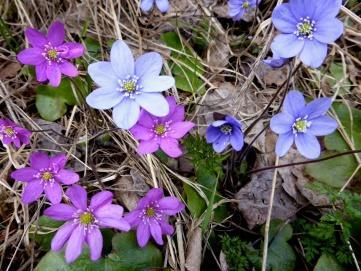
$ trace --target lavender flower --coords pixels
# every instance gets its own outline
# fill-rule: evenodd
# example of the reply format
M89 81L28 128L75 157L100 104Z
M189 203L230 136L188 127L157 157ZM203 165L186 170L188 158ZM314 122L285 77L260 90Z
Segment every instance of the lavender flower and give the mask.
M231 116L227 115L224 120L219 120L214 122L207 128L206 133L206 137L207 143L212 143L213 149L218 153L222 152L229 144L237 151L241 150L244 144L244 137L242 131L242 125L238 120Z
M245 13L249 13L252 10L256 8L257 4L258 1L258 3L262 0L229 0L228 3L228 12L229 16L233 18L234 21L238 21L242 19Z
M45 190L45 194L52 204L56 204L61 201L63 192L61 184L69 185L79 181L79 175L71 170L64 169L67 161L65 154L60 154L50 157L46 154L42 152L36 152L30 155L30 167L22 168L12 172L11 177L18 181L26 182L27 184L23 192L22 201L27 204L37 200Z
M70 77L74 77L78 75L77 68L67 60L82 56L84 52L84 48L81 44L73 42L64 42L65 34L64 25L60 22L56 20L49 28L47 36L35 29L31 28L26 28L25 35L29 42L34 47L28 48L20 52L17 56L18 59L22 64L35 65L36 77L39 82L43 82L49 80L50 85L54 87L59 86L61 79L61 73Z
M184 209L184 205L174 196L164 197L162 189L154 188L149 190L145 197L139 200L137 207L129 213L125 215L125 219L130 223L131 227L137 229L137 240L140 247L144 247L148 242L151 235L158 245L163 245L162 235L171 235L174 231L174 227L167 223L169 216L174 215L180 212Z
M273 53L273 56L274 57L263 60L263 62L272 68L280 68L284 66L288 60L287 58L283 58L278 55L277 53Z
M137 124L130 129L130 131L136 139L140 141L137 152L140 154L146 154L155 152L160 148L168 155L175 158L182 155L182 151L179 147L178 140L184 136L194 127L194 123L188 121L184 121L184 106L176 105L175 99L172 97L166 97L170 110L168 115L164 117L156 117L143 110Z
M320 155L320 145L316 137L331 134L338 126L337 122L330 117L325 115L332 104L332 99L328 98L320 98L313 101L306 105L303 95L298 90L294 90L289 92L286 96L283 107L283 112L272 117L270 126L273 131L279 135L276 145L276 154L279 156L284 156L295 141L298 151L307 158L314 159Z
M132 52L123 40L118 40L113 44L110 57L111 62L98 62L89 65L88 70L90 76L100 87L87 96L86 101L92 107L98 109L108 109L113 108L113 119L117 126L124 129L130 129L137 121L140 114L140 107L156 116L166 116L169 112L169 107L167 101L160 92L168 89L174 85L174 81L173 77L167 76L158 76L163 66L161 55L154 52L143 54L134 62Z
M4 146L10 145L12 142L18 149L22 144L26 145L30 143L30 140L31 132L28 130L19 126L15 123L8 119L0 119L0 139L2 142Z
M169 9L169 4L168 0L142 0L140 8L141 8L143 12L146 12L150 11L154 4L155 3L158 9L163 13L167 12Z
M127 231L131 228L129 224L123 217L123 208L118 205L111 204L113 195L110 191L103 191L96 194L91 198L89 207L87 203L87 194L85 189L78 185L73 185L65 192L72 204L63 204L61 203L53 205L44 211L45 215L55 220L66 221L66 223L60 227L51 242L51 249L54 251L60 251L64 246L66 242L65 257L67 263L71 263L78 258L82 251L84 243L88 244L90 251L90 258L94 261L98 260L101 256L103 245L103 237L100 228L114 228L123 231Z
M304 64L316 68L322 64L327 54L327 45L338 39L342 34L344 28L342 22L335 17L339 12L343 0L316 0L312 1L296 0L290 0L289 3L284 3L276 7L273 12L272 17L273 23L280 33L274 40L271 46L273 52L277 52L282 58L288 58L298 56Z

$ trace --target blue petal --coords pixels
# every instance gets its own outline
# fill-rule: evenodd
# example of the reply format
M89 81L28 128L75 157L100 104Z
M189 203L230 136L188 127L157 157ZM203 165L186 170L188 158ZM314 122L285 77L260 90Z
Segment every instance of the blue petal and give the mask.
M316 137L315 136L308 133L298 133L295 137L295 141L297 148L300 153L300 154L309 159L314 159L320 156L320 145Z
M344 29L344 27L343 23L339 20L335 18L328 18L317 22L315 26L317 30L314 33L314 38L320 42L325 43L331 43L338 39L343 33Z
M239 121L235 118L233 116L227 115L225 118L225 120L233 126L238 127L240 129L242 129L242 125L240 121Z
M140 8L141 8L143 12L148 12L152 7L154 3L154 0L143 0L141 3Z
M292 13L290 9L290 5L289 3L285 3L280 5L275 8L272 14L272 21L275 26L280 32L285 33L292 33L297 30L297 26L296 28L298 22Z
M272 51L277 53L279 55L284 58L290 58L295 56L299 54L304 46L304 40L298 39L298 37L294 34L280 34L275 37L271 45L271 47Z
M136 95L135 101L144 109L151 114L158 117L162 117L166 116L169 112L169 106L166 99L165 98L162 94L158 93L142 93L138 95Z
M134 100L127 98L126 98L119 104L113 109L113 119L116 125L120 128L124 129L128 129L134 126L136 123L138 119L140 114L140 110L139 106Z
M103 88L98 88L89 94L86 98L86 103L93 108L99 109L101 110L105 109L109 109L115 106L121 102L123 98L123 96L120 92L113 89Z
M319 98L314 100L308 104L306 106L301 112L302 116L308 116L308 120L311 120L320 116L325 115L331 106L332 102L332 99L330 98Z
M342 0L314 0L316 7L314 13L314 20L318 20L324 18L331 18L336 17L340 10L342 5Z
M163 65L163 60L160 54L155 52L149 52L151 53L146 53L137 58L136 62L135 63L135 73L139 78L151 76L153 77L157 77L160 73Z
M207 143L212 143L218 139L223 133L217 128L211 125L207 127L206 134L206 139Z
M299 56L301 60L304 64L309 66L313 68L317 68L322 65L327 55L327 44L321 43L314 39L315 40L306 40L303 48Z
M169 4L168 0L155 0L157 6L159 10L163 13L168 11L169 9Z
M88 66L88 72L93 81L98 85L102 87L106 87L109 89L115 89L120 86L118 84L118 79L114 71L110 62L100 61L99 62L93 63Z
M143 88L142 89L143 92L161 92L167 90L175 85L175 81L173 77L169 76L149 76L145 77L145 76L140 80L140 84Z
M217 153L221 153L227 146L229 143L230 139L229 135L222 135L212 144L213 148Z
M315 12L316 8L316 5L315 1L305 0L293 0L289 2L290 4L290 8L296 19L305 18L308 16L309 17L313 19L314 19L313 16Z
M122 40L118 40L113 43L111 51L110 56L112 66L115 73L120 79L124 79L125 77L134 75L134 59L131 51L127 44L123 41Z
M288 151L292 145L294 140L294 136L292 132L290 130L290 132L282 134L279 135L276 145L276 149L275 151L277 155L281 157L285 155Z
M239 151L243 148L244 142L244 138L243 134L241 130L236 128L236 129L233 130L231 135L230 138L230 142L234 150Z
M291 115L296 118L299 117L300 112L304 109L305 105L305 101L303 96L302 93L296 90L291 90L286 96L283 107L284 111L290 115Z
M227 123L227 121L223 120L216 120L218 121L214 121L211 125L215 127L219 127Z
M272 117L270 124L270 129L271 127L272 131L278 134L281 134L286 133L292 130L292 126L294 123L295 122L295 118L289 114L287 113L280 113Z
M315 136L322 136L327 135L332 133L337 129L338 125L337 121L332 118L328 116L321 116L311 120L311 126L307 129L307 133L309 133Z

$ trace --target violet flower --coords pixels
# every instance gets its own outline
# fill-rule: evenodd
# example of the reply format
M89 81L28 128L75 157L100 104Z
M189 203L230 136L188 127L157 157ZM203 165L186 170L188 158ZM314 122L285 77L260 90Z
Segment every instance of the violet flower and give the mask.
M65 34L64 26L60 21L55 21L49 28L47 36L33 28L27 28L25 31L26 38L33 47L25 49L17 55L18 60L23 64L34 65L36 72L36 77L39 82L43 82L49 80L50 85L54 87L59 86L61 79L61 74L71 77L74 77L78 75L78 69L70 62L68 60L82 56L84 52L84 48L81 44L73 42L64 42Z
M251 10L255 9L257 5L261 0L229 0L228 3L228 13L231 18L235 21L238 21L242 19L245 13L249 13Z
M53 205L44 211L44 215L56 220L63 221L67 221L58 230L51 242L51 249L54 251L60 251L67 242L65 253L65 259L68 264L76 260L82 252L84 243L88 244L90 251L90 258L94 261L98 260L101 256L103 245L103 237L100 228L113 228L122 231L127 231L131 228L129 224L123 217L123 208L119 205L112 204L112 200L113 194L108 191L103 191L96 194L91 198L89 207L87 201L87 193L85 189L78 185L73 185L65 192L72 204L63 204L61 203Z
M342 4L342 0L316 0L312 1L296 0L291 0L287 3L284 3L276 7L273 12L272 17L273 24L281 34L276 36L271 46L273 52L277 52L282 58L288 58L298 56L304 64L316 68L322 64L327 54L327 45L334 42L342 35L344 28L342 22L334 17L338 14Z
M50 157L46 153L40 152L36 152L30 155L30 167L21 168L11 173L11 177L16 180L27 183L23 192L22 201L27 204L36 201L41 196L44 191L46 196L52 204L56 204L61 201L63 192L61 184L69 185L79 181L79 175L71 170L64 169L67 159L65 154L60 154Z
M131 227L137 231L137 241L140 247L144 247L148 242L151 236L152 236L156 243L160 245L163 245L162 235L170 235L175 231L172 225L168 224L168 218L180 212L184 209L184 204L180 202L177 198L172 196L164 197L162 189L154 188L147 192L147 194L141 199L139 201L136 208L127 214L125 215L125 219L130 223Z
M143 110L137 124L130 129L130 131L136 139L141 141L140 142L137 150L139 154L147 154L155 152L160 148L169 156L175 158L182 155L182 151L179 146L178 140L185 136L194 126L194 123L188 121L184 121L185 117L184 106L176 104L174 97L166 97L170 110L168 115L164 117L156 117Z
M212 143L213 149L218 153L222 152L229 144L237 151L241 150L244 144L244 136L242 130L242 125L238 120L231 116L227 115L224 120L219 120L214 122L207 128L206 133L206 137L207 143Z
M328 98L322 98L316 99L306 105L303 95L297 89L289 92L286 96L283 107L283 112L272 117L270 126L273 131L279 135L276 145L276 154L281 157L285 155L295 141L298 151L307 158L312 159L319 157L320 153L320 145L316 137L330 134L334 132L338 126L337 122L332 118L326 115L332 103L332 99Z
M0 119L0 141L1 139L3 145L6 146L11 144L12 142L18 149L22 144L26 145L30 143L30 140L31 132L28 130L19 126L15 123L8 119Z
M140 7L144 13L145 11L146 13L150 11L154 4L155 3L158 9L163 13L167 12L169 9L169 1L167 0L142 0Z
M88 68L89 75L100 87L88 95L86 99L87 103L92 107L98 109L108 109L113 108L113 119L117 126L124 129L129 129L136 123L139 118L141 107L155 116L166 116L169 112L169 106L161 92L171 88L174 84L174 79L170 76L159 76L163 65L163 61L161 55L154 52L143 54L134 62L132 52L124 41L118 40L113 44L110 56L111 62L106 62L102 61L90 64Z

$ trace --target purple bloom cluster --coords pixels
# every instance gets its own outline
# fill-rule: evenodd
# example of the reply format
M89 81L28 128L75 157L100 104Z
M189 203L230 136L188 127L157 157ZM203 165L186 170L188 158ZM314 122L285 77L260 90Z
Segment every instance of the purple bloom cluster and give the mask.
M322 136L330 134L336 130L338 126L337 122L326 114L332 103L332 99L328 98L320 98L313 101L306 105L303 95L298 91L292 90L286 96L283 107L283 112L276 115L271 119L271 129L279 135L276 145L276 154L279 156L284 156L295 141L295 143L299 152L307 158L312 159L319 157L321 148L316 136Z
M242 19L245 14L250 12L250 11L255 9L261 0L228 0L228 13L231 18L235 21L238 21Z
M82 56L84 52L84 48L81 44L73 42L64 42L65 34L64 25L60 22L56 20L49 28L47 36L35 29L31 28L27 28L25 32L26 38L33 47L32 48L28 48L20 52L17 56L18 60L23 64L34 65L36 72L36 77L39 82L43 82L49 80L50 85L55 87L59 86L61 79L61 73L70 77L74 77L78 75L78 70L69 60Z
M46 197L50 200L51 203L56 204L61 201L63 192L62 188L62 184L68 185L73 184L79 181L79 175L70 170L64 168L67 161L65 154L60 154L50 157L46 154L42 152L35 152L30 157L30 167L21 168L11 173L11 177L16 180L27 183L22 196L22 201L28 204L35 201L45 192Z
M174 97L166 97L170 109L168 115L164 117L156 117L143 110L136 125L131 128L130 131L137 140L141 140L137 150L139 154L147 154L155 152L160 148L168 155L175 158L182 155L182 151L179 147L178 140L184 136L194 127L194 123L188 121L184 121L185 116L184 107L176 104Z
M130 227L129 223L123 218L123 206L112 204L112 200L113 194L108 191L103 191L96 194L91 198L89 207L87 201L87 193L85 189L78 185L72 185L66 192L67 197L69 198L72 204L65 204L59 203L51 206L44 211L45 215L55 220L66 221L64 225L60 227L51 242L51 247L53 251L60 251L66 243L65 256L66 261L70 263L74 261L78 258L82 251L84 243L88 244L90 251L90 258L94 261L98 260L101 256L103 244L103 237L100 228L113 228L122 231L129 231Z
M0 119L0 141L1 139L3 145L6 146L10 145L12 142L18 149L22 144L26 145L30 143L30 140L31 132L28 130L19 126L15 123L8 119Z
M169 9L169 1L167 0L142 0L140 7L144 13L145 11L146 13L150 11L154 4L155 3L158 9L163 13L167 12Z
M163 189L153 188L139 201L136 208L129 213L125 215L125 219L130 223L131 227L137 230L137 239L139 246L144 247L148 242L151 235L158 245L163 245L162 235L171 235L174 231L173 226L168 223L168 217L180 212L184 209L184 205L174 196L164 197Z
M342 0L315 0L311 1L303 0L290 0L289 3L283 3L275 8L272 15L272 20L274 25L280 33L274 40L271 46L272 51L283 58L288 58L298 56L304 64L316 68L322 64L327 54L327 45L334 42L342 35L344 28L342 22L334 17L338 14L342 4Z
M206 133L206 137L207 143L212 143L213 149L218 153L222 152L230 144L237 151L241 150L244 144L244 136L242 130L242 125L238 120L233 117L228 115L224 120L219 120L212 123L207 129Z

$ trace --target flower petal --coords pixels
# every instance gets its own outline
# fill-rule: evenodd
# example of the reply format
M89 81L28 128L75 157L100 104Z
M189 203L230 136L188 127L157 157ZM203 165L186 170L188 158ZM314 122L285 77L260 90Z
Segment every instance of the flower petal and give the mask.
M89 75L92 79L98 86L105 87L110 90L111 90L115 91L118 86L119 88L118 78L116 75L110 62L101 61L90 64L88 67L88 71Z
M43 47L47 42L46 36L41 32L36 29L28 27L25 31L25 35L28 41L32 46L37 47Z
M115 123L118 127L124 129L128 129L134 126L136 123L139 117L140 113L140 108L138 104L133 100L128 98L124 98L122 101L113 108L113 112L112 116Z
M148 12L152 7L154 3L154 0L142 0L140 7L141 8L143 12Z
M54 177L62 183L66 185L70 185L75 183L79 181L80 178L78 174L70 170L65 169L61 169L56 175L56 176Z
M124 211L122 206L113 204L108 204L100 206L94 211L94 215L98 218L102 218L106 217L111 218L121 218L123 215L123 211Z
M148 128L153 128L153 127L156 122L156 121L158 118L153 116L146 111L145 110L141 110L140 116L138 122L138 124Z
M315 0L316 7L314 13L314 15L315 19L326 18L324 17L331 18L332 18L336 16L339 12L341 8L342 4L342 0Z
M305 100L301 92L300 92L296 90L293 90L289 91L285 98L284 104L283 107L284 111L290 115L296 118L299 117L300 112L302 111L305 106ZM286 119L286 117L282 117L285 119Z
M57 46L61 45L64 41L65 37L65 33L64 24L59 21L55 21L55 22L51 24L48 30L48 33L47 37L50 42L53 46Z
M289 132L282 134L279 135L276 145L276 149L275 151L277 155L281 157L285 155L291 147L293 143L294 139L294 135L291 130L290 132Z
M93 228L92 230L88 231L86 238L86 240L89 246L90 252L90 257L92 261L97 261L101 256L103 245L103 238L101 232L98 228Z
M65 154L64 153L60 153L60 154L55 155L51 157L50 158L50 165L57 168L59 171L59 169L63 169L65 167L67 160L67 158Z
M290 8L296 19L309 17L313 19L313 15L316 8L316 6L315 1L303 0L293 0L289 2L290 4Z
M157 6L159 10L163 13L167 12L169 9L169 1L167 0L155 0Z
M344 26L342 22L339 19L335 18L327 18L317 22L316 25L317 31L315 31L313 35L316 40L323 43L331 43L338 39L343 33L344 31Z
M44 210L44 215L49 217L55 220L62 221L72 220L73 218L73 214L76 213L77 209L72 206L67 204L59 203L60 204L55 204L51 206Z
M42 82L46 81L47 79L46 71L47 67L47 63L45 62L42 63L35 66L36 76L37 81Z
M72 59L80 57L84 54L84 51L85 49L83 45L79 43L73 42L66 42L61 45L62 48L66 48L66 54L64 54L61 56L68 59Z
M162 233L161 228L157 221L155 219L151 219L150 218L149 223L150 232L155 241L158 245L163 245Z
M159 203L159 209L162 210L163 213L167 215L174 215L182 211L184 208L185 207L183 203L181 203L179 199L173 196L168 196L170 197L165 197L160 200L159 199L158 205Z
M134 73L134 59L131 51L127 44L122 40L116 40L112 46L110 55L111 63L112 66L115 73L119 79L124 79L128 76L132 76Z
M149 77L155 77L159 75L162 69L163 64L163 60L161 55L159 53L153 52L149 52L151 53L146 53L137 58L136 62L135 63L135 74L140 78L151 76Z
M44 188L42 182L39 180L33 180L35 181L28 182L24 189L22 197L22 202L26 204L29 204L35 201L40 197L43 192Z
M52 65L48 65L46 71L47 78L49 79L49 84L54 87L58 87L60 85L61 79L61 71L59 65L55 63L52 63Z
M76 67L71 63L67 61L64 61L60 64L59 65L61 73L70 77L74 77L78 76L79 73Z
M137 150L138 154L142 155L146 154L150 154L156 152L159 148L159 144L158 140L153 139L151 140L144 140L139 143Z
M103 192L99 192L92 197L90 203L90 207L94 210L101 207L105 205L109 205L112 201L113 197L113 193L112 193L109 191L101 191Z
M298 37L294 34L278 34L274 39L271 45L271 48L273 52L275 52L281 56L279 57L288 58L293 57L299 54L304 46L305 42L304 40L298 39Z
M323 97L324 98L319 98L314 100L306 105L302 111L302 113L305 117L306 115L308 116L308 120L311 120L320 116L325 115L330 108L332 103L332 99Z
M327 44L321 43L314 39L315 40L308 40L306 41L302 50L299 56L301 60L304 64L309 66L313 68L317 68L322 65L327 55Z
M100 218L99 219L99 225L106 228L112 228L117 229L121 231L125 231L126 232L130 230L130 225L125 219L118 217L120 218L106 217L102 217Z
M298 22L294 16L290 9L290 5L289 3L285 3L280 5L279 5L273 10L272 17L272 21L274 25L277 29L278 30L283 33L292 33L297 30L296 26Z
M144 77L140 79L140 84L143 86L142 91L145 92L161 92L169 89L174 86L175 82L173 77L169 76L163 76L165 75L161 76L150 76Z
M86 190L82 187L78 185L74 184L67 189L66 194L69 198L72 203L77 209L82 209L80 210L86 211L87 207L87 194Z
M44 188L47 199L53 204L57 204L61 202L62 196L62 192L63 192L62 188L60 184L56 182L53 182L55 183L45 185Z
M214 141L212 145L214 150L218 153L220 153L227 147L230 142L230 138L229 135L221 135L218 139Z
M51 249L54 251L60 251L63 247L66 241L67 241L77 225L70 221L61 226L56 233L51 242Z
M157 201L164 197L163 189L161 188L151 188L147 193L145 197L148 201L148 202ZM138 207L145 207L143 206L139 206L138 204Z
M139 223L136 234L137 236L137 241L140 247L145 247L149 240L150 236L150 232L148 224L143 223Z
M103 87L95 90L89 94L86 98L86 100L87 104L93 108L102 110L105 109L109 109L114 107L121 103L122 99L123 101L123 96L120 92L115 90L111 88L107 88Z
M149 140L153 138L154 137L154 133L153 130L137 124L131 128L130 131L134 137L135 139L140 140Z
M50 164L50 160L48 156L48 155L43 152L34 152L36 153L32 153L30 157L30 164L32 168L37 169L41 169L48 168Z
M80 255L82 253L83 245L85 238L84 231L84 227L80 225L78 225L74 230L69 239L65 250L65 259L67 263L70 263L76 260Z
M168 235L169 235L173 234L174 230L174 227L166 222L167 221L162 221L159 223L162 230L162 233Z
M160 117L166 116L169 112L169 106L166 100L162 94L158 93L140 93L142 94L136 96L135 101L144 109L151 114L155 116Z
M239 151L243 148L244 144L244 138L243 134L241 130L237 128L235 128L230 136L230 142L234 150Z
M223 134L218 127L213 127L215 126L209 125L206 131L206 139L207 143L212 143L216 141L219 137L223 135Z
M136 209L133 210L125 215L124 219L131 225L131 227L137 226L141 221L142 223L141 216L141 212L143 211Z
M35 47L33 48L28 48L21 51L17 56L18 61L22 63L22 64L33 65L38 65L44 63L45 61L44 57L41 55L42 51L40 48Z
M170 109L170 111L167 117L165 117L166 121L171 120L174 122L180 122L184 121L185 117L185 113L184 106L180 105L177 105L174 109L174 111L171 110L172 103L169 103Z
M180 157L183 153L179 146L179 143L177 139L168 137L169 138L161 138L160 143L160 148L169 156L173 158L175 158Z
M179 139L185 136L195 125L195 124L189 121L184 121L186 122L176 122L171 124L170 127L171 131L167 134L171 137L177 139Z
M306 133L298 133L296 137L295 136L295 141L297 148L301 155L302 155L309 159L314 159L320 156L320 145L316 137L313 135Z
M338 125L337 121L332 118L328 116L322 116L312 119L311 124L311 126L307 129L307 133L309 133L315 136L322 136L327 135L332 133L337 129Z
M34 178L34 174L35 176L38 172L38 171L30 167L24 167L26 168L21 168L11 173L11 178L15 179L16 181L20 181L27 182L32 181Z
M281 134L288 132L292 130L292 125L294 124L295 120L295 118L289 114L287 113L280 113L274 116L273 116L270 122L270 127L274 133Z

